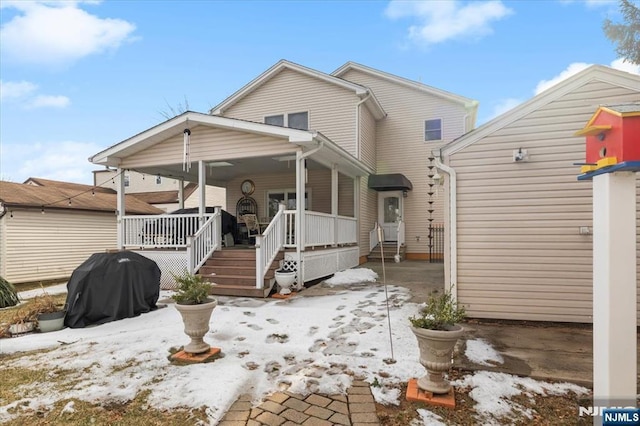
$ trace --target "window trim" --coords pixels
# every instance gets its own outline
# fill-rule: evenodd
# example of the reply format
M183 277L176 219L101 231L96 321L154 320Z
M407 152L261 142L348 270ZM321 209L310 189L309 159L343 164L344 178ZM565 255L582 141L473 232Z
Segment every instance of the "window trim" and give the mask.
M442 141L444 140L443 135L444 126L444 122L443 118L432 118L428 119L425 119L423 123L423 138L425 142L435 142ZM435 139L428 139L427 136L427 122L432 121L437 121L435 120L439 120L440 124L439 133L440 131L440 138ZM436 130L430 130L432 132Z
M269 217L270 219L273 218L269 216L269 204L270 194L275 193L283 193L285 197L285 202L289 200L287 195L291 193L296 194L296 188L286 188L284 189L269 189L265 191L265 217ZM306 211L312 211L312 188L305 188L307 203Z
M307 114L307 129L295 129L298 130L310 130L310 110L303 110L301 111L296 111L284 113L274 113L263 116L263 123L268 124L266 121L267 118L272 117L283 116L283 127L289 128L289 115L294 114ZM275 125L274 123L269 125Z

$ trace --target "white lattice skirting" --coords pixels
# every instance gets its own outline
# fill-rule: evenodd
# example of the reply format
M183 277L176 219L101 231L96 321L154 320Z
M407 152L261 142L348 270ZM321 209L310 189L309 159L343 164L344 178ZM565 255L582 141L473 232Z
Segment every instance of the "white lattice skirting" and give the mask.
M174 251L163 251L139 250L135 252L156 262L161 271L160 288L164 290L175 289L177 285L172 275L172 273L176 275L182 275L187 268L187 257L186 252Z

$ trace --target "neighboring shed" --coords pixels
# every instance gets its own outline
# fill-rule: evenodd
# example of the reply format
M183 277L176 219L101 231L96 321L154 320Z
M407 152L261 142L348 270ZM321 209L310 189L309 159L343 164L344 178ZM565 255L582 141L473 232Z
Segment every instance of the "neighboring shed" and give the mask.
M573 135L583 128L600 105L640 102L640 76L601 66L592 66L445 146L441 151L443 162L455 171L457 188L453 194L455 203L448 198L447 207L451 213L445 223L450 232L447 238L445 272L447 285L455 282L458 301L466 306L470 316L480 318L580 322L592 322L592 182L576 181L581 168L572 164L585 162L585 138Z
M31 178L23 184L0 181L0 275L11 282L16 283L63 279L68 278L74 269L93 253L116 248L116 195L113 190L71 183ZM132 196L127 196L126 204L127 214L158 214L162 211Z

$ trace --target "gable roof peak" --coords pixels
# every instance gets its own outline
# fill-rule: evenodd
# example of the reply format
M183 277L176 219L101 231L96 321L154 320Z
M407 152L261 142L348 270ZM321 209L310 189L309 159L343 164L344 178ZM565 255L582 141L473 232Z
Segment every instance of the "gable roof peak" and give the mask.
M281 59L261 74L237 91L228 97L208 112L212 115L222 115L224 111L242 99L258 87L265 83L285 69L289 69L339 86L355 92L356 95L362 98L370 94L370 90L366 87L343 79L337 76L332 75L289 61L285 59Z

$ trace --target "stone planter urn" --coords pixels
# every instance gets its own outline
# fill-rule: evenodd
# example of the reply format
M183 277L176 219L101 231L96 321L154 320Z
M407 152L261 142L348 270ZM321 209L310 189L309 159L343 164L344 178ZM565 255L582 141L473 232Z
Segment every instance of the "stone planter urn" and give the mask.
M287 270L275 270L275 278L278 285L280 289L279 294L282 295L286 295L291 294L292 290L291 289L295 281L296 277L296 272Z
M217 304L217 300L213 298L207 298L206 302L198 304L184 304L176 303L175 306L182 317L184 325L184 331L192 340L183 348L186 353L197 354L205 352L210 349L210 345L204 342L203 338L209 330L209 322L213 311Z
M423 390L437 394L449 393L451 385L444 377L444 373L448 372L451 368L453 351L458 338L462 336L464 332L463 326L458 325L448 326L448 330L435 330L413 327L411 328L418 341L420 354L420 363L428 370L426 375L418 379L418 387Z

